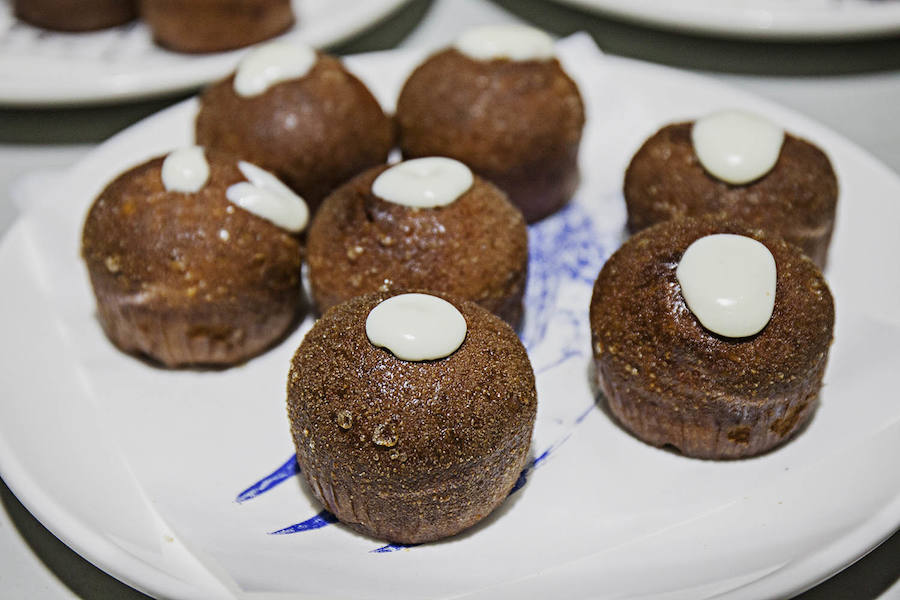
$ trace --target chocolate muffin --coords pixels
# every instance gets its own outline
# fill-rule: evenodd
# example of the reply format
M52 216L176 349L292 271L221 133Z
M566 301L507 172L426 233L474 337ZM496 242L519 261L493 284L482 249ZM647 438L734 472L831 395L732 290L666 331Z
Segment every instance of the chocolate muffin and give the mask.
M517 52L515 48L497 52L477 52L478 41L473 42L466 36L483 35L504 38L508 28L483 28L464 35L456 45L430 57L411 74L400 92L396 114L403 157L446 156L462 161L483 177L498 185L521 210L530 224L552 213L568 202L578 184L577 155L585 118L582 100L576 85L553 56L552 40L543 33L523 28L525 36L545 36L546 43L527 41L526 45L539 46L544 52Z
M819 269L798 249L769 232L751 228L742 223L710 216L671 220L648 228L628 240L605 264L595 284L589 311L597 380L612 413L633 435L654 446L673 446L688 456L717 459L745 457L761 453L787 440L809 420L816 407L833 332L834 312L832 297ZM774 259L772 274L774 294L771 316L760 331L723 335L707 329L694 304L688 305L678 271L690 246L709 235L736 234L760 242Z
M151 30L155 42L174 51L190 53L203 53L224 51L244 47L274 37L290 28L295 22L290 0L140 0L140 14Z
M126 23L136 18L137 14L136 0L14 0L13 9L16 17L32 25L47 29L69 32L91 31L112 27Z
M628 213L628 228L633 233L659 222L676 217L719 213L743 221L752 227L766 229L801 248L820 268L824 268L835 219L838 190L837 178L827 156L812 143L786 133L774 166L765 175L743 184L728 183L709 173L701 163L692 141L693 122L682 122L665 126L645 142L632 159L624 178L624 192Z
M293 358L287 386L288 413L300 468L314 495L342 522L363 533L393 542L408 544L431 541L458 533L488 515L508 495L527 459L536 411L534 376L526 353L512 329L497 317L473 303L437 293L464 322L462 343L447 356L428 360L404 360L370 341L371 315L394 293L374 293L356 297L331 309L310 329Z
M92 205L83 228L82 250L97 302L97 318L111 341L124 352L145 356L168 367L192 365L233 365L258 354L283 336L302 315L301 276L302 247L296 230L305 224L306 207L272 175L219 151L190 148L150 160L120 175L105 188ZM287 205L279 209L278 200Z
M494 185L474 175L461 163L446 158L429 158L409 161L389 169L387 165L372 168L334 191L321 206L310 225L307 243L310 287L313 299L320 312L361 293L401 289L427 289L447 293L476 302L516 327L522 318L528 255L526 226L521 214ZM409 206L380 197L372 189L381 176L401 167L414 167L424 161L440 161L468 172L470 184L461 186L459 196L446 205L431 207Z
M275 173L306 200L313 212L324 197L337 186L369 167L385 162L394 140L393 125L365 85L349 72L333 57L316 53L312 49L282 44L269 44L247 55L234 75L206 89L201 96L196 125L196 139L199 144L232 152ZM287 62L301 74L286 80L266 81L262 84L238 91L243 81L258 82L263 79L266 64Z

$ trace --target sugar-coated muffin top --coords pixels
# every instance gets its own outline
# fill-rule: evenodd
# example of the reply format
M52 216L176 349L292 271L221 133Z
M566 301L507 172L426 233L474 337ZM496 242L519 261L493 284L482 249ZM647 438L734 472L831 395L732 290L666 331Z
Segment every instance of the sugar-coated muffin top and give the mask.
M452 477L456 470L509 444L512 439L530 438L536 407L534 376L527 354L512 329L505 322L473 303L442 294L424 292L447 300L461 312L466 322L465 340L450 356L434 360L412 361L397 358L390 350L374 345L366 334L367 316L380 302L397 294L374 293L358 296L327 311L308 332L292 360L288 381L288 409L295 441L307 449L314 460L334 460L333 469L365 469L366 478L400 490L410 479ZM308 444L315 431L314 445Z
M590 321L595 343L595 355L623 365L645 380L651 377L662 392L678 394L671 386L695 389L715 388L716 392L751 398L777 395L801 378L806 378L827 352L832 339L834 308L830 291L819 269L796 248L776 236L721 217L707 217L670 220L647 229L630 238L605 264L596 282L591 303ZM676 272L684 252L696 240L708 235L723 233L744 235L761 242L774 256L777 272L774 307L771 318L760 332L748 337L730 338L713 333L705 328L685 303Z
M825 264L828 245L834 223L838 193L837 177L826 154L810 142L786 133L773 166L757 179L740 184L728 183L709 173L698 156L693 140L694 122L681 122L664 126L644 143L631 160L624 177L624 192L628 214L628 226L631 233L671 218L723 212L756 228L767 229L800 247L821 267Z
M282 200L302 213L306 210L297 196L282 196L264 187L272 175L263 178L263 189L253 184L258 174L235 156L208 149L188 148L148 161L125 172L108 185L93 203L83 227L82 250L97 301L98 319L111 340L125 352L144 355L169 366L204 364L226 365L241 362L270 346L302 312L300 276L303 251L300 235L277 224Z
M198 144L227 151L274 173L307 201L313 214L323 198L336 187L365 169L385 162L394 142L393 123L363 83L346 69L337 58L318 53L314 62L301 76L268 83L258 94L242 95L235 90L235 74L210 86L202 93L196 123L196 138Z

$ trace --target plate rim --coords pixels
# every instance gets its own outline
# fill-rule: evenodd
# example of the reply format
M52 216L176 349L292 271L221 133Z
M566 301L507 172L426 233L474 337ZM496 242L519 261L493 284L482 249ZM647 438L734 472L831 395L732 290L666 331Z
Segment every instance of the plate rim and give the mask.
M0 89L0 108L53 108L106 105L143 100L148 100L190 92L224 77L231 71L241 56L255 46L277 39L297 40L321 49L337 45L376 25L400 9L412 0L366 0L366 2L351 2L352 9L351 18L318 32L313 26L305 28L300 24L274 38L243 48L221 52L195 55L175 53L156 47L156 51L165 52L183 60L173 72L170 65L156 70L160 72L166 71L166 78L161 79L159 74L149 79L137 70L107 74L92 88L84 83L69 83L61 87L36 84L33 77L8 80ZM77 43L76 34L50 32L49 35ZM9 63L3 69L4 73L13 71L19 60L9 59ZM128 24L122 27L147 26ZM58 57L53 57L51 63L56 63ZM300 0L293 0L295 6Z
M782 41L832 41L885 37L900 33L900 6L895 5L875 7L860 12L848 22L846 14L828 13L810 18L809 13L799 9L787 9L771 11L724 7L694 2L689 4L665 5L659 0L552 0L557 3L602 15L656 28L686 33L736 39Z

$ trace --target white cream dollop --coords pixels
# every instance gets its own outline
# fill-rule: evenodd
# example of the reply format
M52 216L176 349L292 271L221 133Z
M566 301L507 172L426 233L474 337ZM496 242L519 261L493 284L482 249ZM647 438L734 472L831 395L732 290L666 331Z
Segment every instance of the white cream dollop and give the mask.
M447 357L458 349L466 337L467 325L464 317L457 308L445 300L428 294L408 293L391 297L380 303L371 310L366 320L366 335L373 345L386 348L399 359L409 361L426 361Z
M755 239L735 234L714 234L697 239L685 251L678 265L676 273L687 306L705 328L712 332L726 337L737 338L753 335L762 330L770 320L774 309L776 282L776 266L774 258L766 246Z
M161 176L164 187L168 191L187 193L195 193L204 187L209 177L210 171L209 165L205 157L204 149L199 146L191 146L175 150L166 156L162 163Z
M692 128L692 138L693 146L703 168L714 177L731 184L745 184L760 178L771 170L777 161L784 139L784 130L766 119L748 112L736 110L728 110L713 113L696 121Z
M308 208L304 200L272 174L248 162L240 161L238 167L248 181L239 182L231 185L226 191L226 196L229 201L245 210L265 219L286 230L295 233L302 231L306 226L309 215Z
M239 62L234 79L234 90L238 95L246 97L262 94L272 86L283 81L300 78L307 74L317 60L316 52L311 47L295 43L279 42L272 42L250 52Z
M456 160L443 157L427 157L404 161L382 172L373 182L371 190L374 195L385 200L410 207L431 208L450 204L470 189L474 181L473 174L467 166Z
M476 60L510 59L515 61L548 60L555 56L554 41L548 34L538 29L522 25L490 25L473 28L463 33L453 45L456 50Z

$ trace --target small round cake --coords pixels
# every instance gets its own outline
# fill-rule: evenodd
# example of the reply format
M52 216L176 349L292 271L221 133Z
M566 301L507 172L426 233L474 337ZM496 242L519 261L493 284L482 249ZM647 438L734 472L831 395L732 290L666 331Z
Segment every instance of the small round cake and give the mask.
M239 363L259 353L281 338L302 317L301 270L302 248L299 236L308 216L306 205L274 176L229 154L191 146L151 160L120 175L98 196L90 210L83 229L82 250L97 302L97 316L109 339L124 352L145 356L166 366L211 365L224 366Z
M140 0L141 16L151 30L155 42L171 50L189 53L203 53L224 51L244 47L274 37L290 28L294 23L294 16L290 0Z
M69 32L91 31L112 27L126 23L136 18L137 14L136 0L14 0L13 7L15 16L23 21L35 26L47 29Z
M820 268L824 268L835 219L838 190L837 178L827 156L815 145L786 133L774 124L756 115L739 111L721 111L698 120L667 125L647 140L634 156L626 172L624 190L628 213L628 228L633 233L658 222L677 217L718 213L743 221L752 227L769 230L801 248Z
M534 222L556 211L570 199L578 184L577 155L585 118L582 100L575 83L564 71L555 57L553 41L544 32L520 26L480 27L463 34L453 47L431 56L411 74L400 93L396 114L403 157L446 156L460 160L505 191L513 203L521 209L528 222Z
M312 48L279 42L266 45L252 51L242 60L235 74L205 90L200 99L200 108L196 122L196 139L199 144L228 151L273 172L307 201L312 212L329 192L366 168L385 162L393 144L394 134L392 123L365 85L345 69L336 58L316 53Z
M474 175L462 162L442 157L429 157L402 162L393 166L374 167L339 188L326 199L310 225L307 243L310 285L313 299L320 312L361 293L399 289L430 289L455 295L478 303L516 327L522 316L528 256L527 230L522 215L496 186Z
M816 406L833 334L834 310L831 294L820 271L799 249L770 233L750 228L741 223L710 216L670 220L646 229L628 240L604 265L595 284L589 311L597 380L612 413L633 435L654 446L671 446L692 457L724 459L754 456L785 442L809 420Z
M287 387L288 412L299 465L316 498L342 522L363 533L393 542L408 544L431 541L458 533L484 518L506 498L526 463L536 412L536 395L533 371L524 348L509 325L476 304L436 293L373 293L354 298L329 310L309 331L293 357Z

